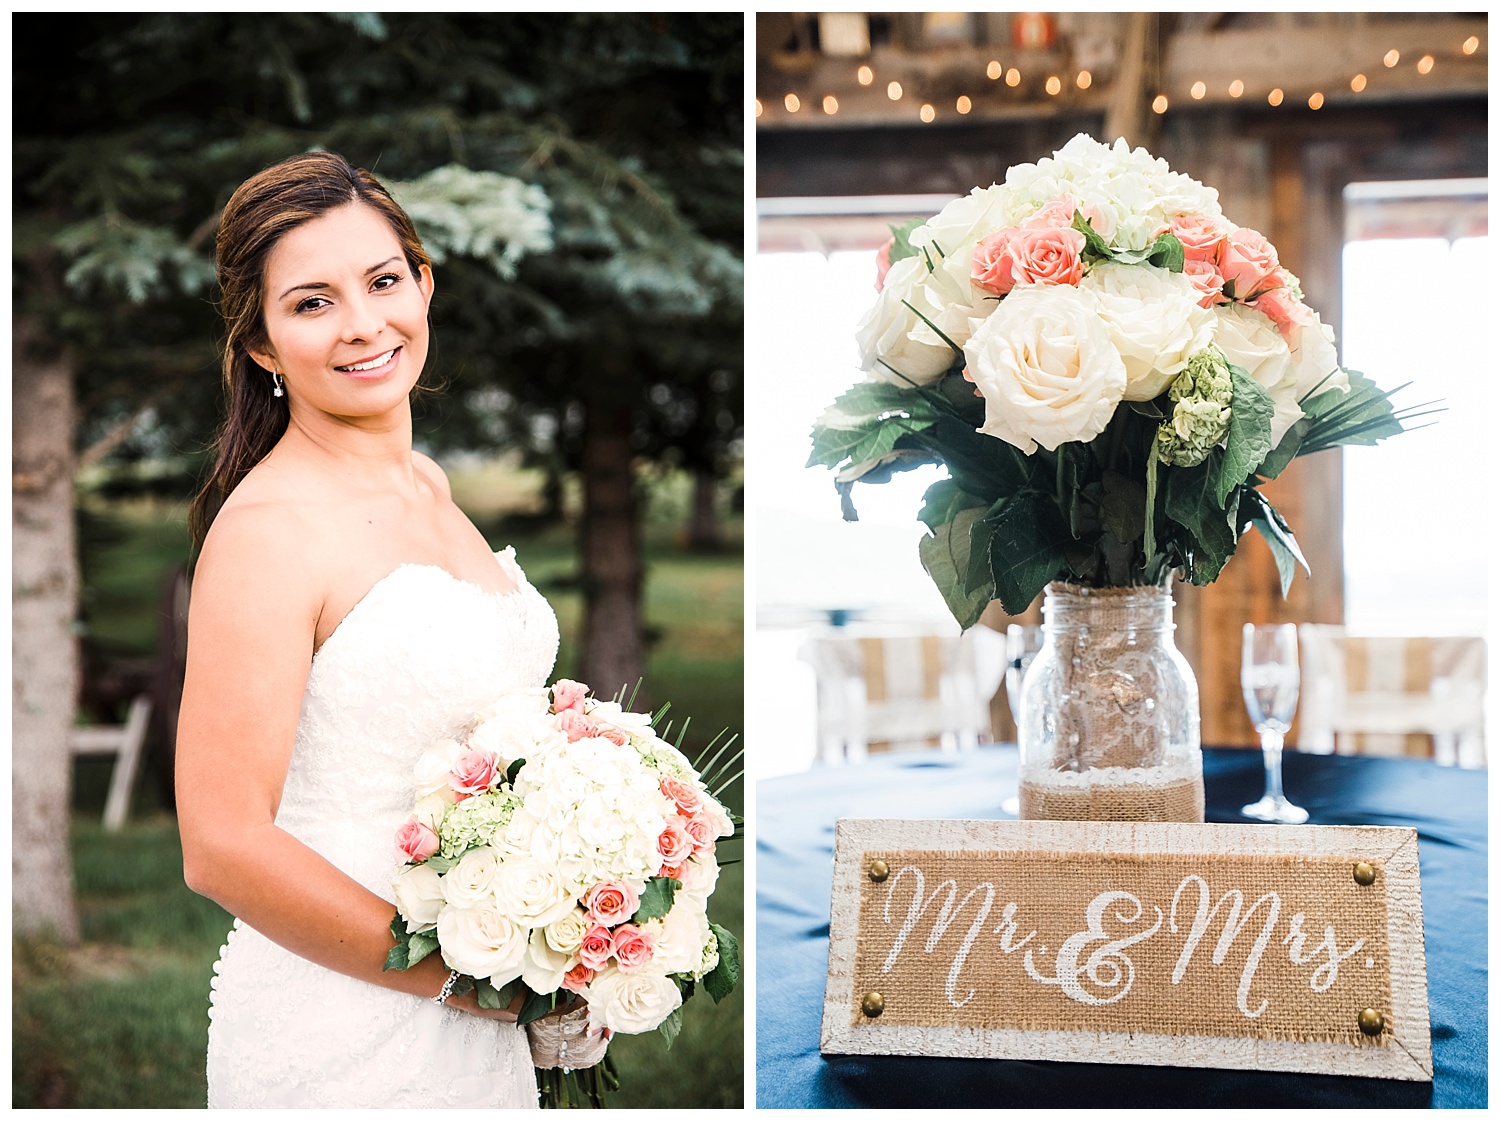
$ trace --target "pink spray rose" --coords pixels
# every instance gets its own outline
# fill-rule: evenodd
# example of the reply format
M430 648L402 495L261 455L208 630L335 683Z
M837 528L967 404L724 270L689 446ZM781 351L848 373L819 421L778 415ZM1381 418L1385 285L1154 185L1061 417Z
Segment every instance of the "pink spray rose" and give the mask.
M676 865L662 865L655 874L657 877L674 879L683 882L686 865L685 863Z
M1199 302L1200 306L1207 308L1215 304L1228 302L1222 295L1224 279L1212 261L1188 258L1184 262L1183 272L1202 296Z
M692 853L694 849L693 837L686 827L688 820L679 815L674 815L667 820L666 826L658 839L658 847L664 865L678 865L684 862Z
M1241 228L1231 233L1222 248L1219 263L1226 287L1232 284L1234 300L1247 301L1258 295L1262 289L1275 283L1273 279L1279 268L1279 260L1274 246L1256 230Z
M615 929L613 933L613 945L614 953L619 969L623 972L632 972L640 969L650 962L654 954L654 939L640 928L632 924L626 924Z
M1021 228L1029 230L1072 227L1078 205L1076 200L1068 195L1060 195L1050 201L1037 212L1021 224Z
M1183 246L1186 259L1190 261L1217 262L1229 228L1221 221L1208 215L1188 214L1174 217L1163 232L1170 232Z
M613 950L613 943L608 929L601 925L595 925L587 931L577 950L581 964L591 970L596 971L604 968Z
M701 806L700 795L694 787L677 779L666 778L661 781L660 787L662 794L673 801L681 815L688 816L694 814Z
M618 746L624 746L630 741L627 733L615 726L603 723L597 723L597 736L606 740Z
M883 290L885 278L891 266L890 254L894 246L894 236L886 241L878 252L876 261L877 275L874 287L878 293Z
M1270 287L1265 287L1249 304L1264 314L1276 324L1284 338L1290 339L1294 329L1309 326L1315 321L1315 314L1303 303L1297 299L1291 287L1291 276L1279 268L1269 280Z
M1084 235L1063 226L1023 230L1009 242L1005 253L1011 260L1012 284L1077 285L1083 276L1081 253L1085 243Z
M439 840L435 832L414 816L397 830L396 841L398 855L405 861L411 863L422 863L439 850Z
M714 851L717 832L716 825L705 815L699 814L688 819L685 827L693 839L695 852Z
M579 711L571 709L558 713L557 728L565 734L570 742L576 742L583 739L592 738L599 734L599 725L595 719Z
M565 973L561 983L562 987L579 994L594 978L595 970L589 968L580 961Z
M613 880L600 882L588 890L583 901L589 916L594 922L607 927L614 926L624 922L634 914L639 905L639 895L631 885L622 881Z
M559 713L570 710L583 711L584 702L589 692L588 686L578 682L566 679L559 679L552 687L553 711Z
M1015 283L1012 273L1012 261L1007 251L1011 242L1021 231L1016 227L1007 227L982 239L973 251L971 266L971 279L974 285L1000 296L1008 294Z
M450 773L449 785L456 793L459 800L488 791L501 776L498 757L495 753L481 749L472 749L464 754Z

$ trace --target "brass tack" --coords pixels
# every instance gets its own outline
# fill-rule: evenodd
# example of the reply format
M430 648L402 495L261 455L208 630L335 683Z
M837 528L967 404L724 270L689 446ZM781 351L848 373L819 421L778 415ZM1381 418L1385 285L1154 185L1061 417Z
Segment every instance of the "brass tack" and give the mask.
M874 1018L880 1016L884 1009L884 1001L881 993L873 991L864 994L861 1004L862 1011L867 1017Z
M1369 863L1361 861L1353 865L1353 877L1356 883L1366 886L1373 884L1376 877L1375 868Z
M1365 1034L1371 1036L1379 1035L1383 1031L1385 1024L1383 1014L1371 1008L1367 1008L1359 1013L1358 1024L1361 1031Z
M885 861L875 860L869 866L868 873L871 880L878 883L886 880L889 874L889 868Z

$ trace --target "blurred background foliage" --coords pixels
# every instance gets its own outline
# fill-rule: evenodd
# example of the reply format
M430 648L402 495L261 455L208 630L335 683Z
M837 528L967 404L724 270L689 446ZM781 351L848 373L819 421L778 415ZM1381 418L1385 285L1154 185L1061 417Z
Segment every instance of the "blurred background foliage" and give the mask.
M509 543L559 613L564 638L557 673L597 682L645 676L647 694L693 720L684 746L693 753L719 729L742 726L741 433L742 429L743 17L707 14L429 15L340 13L13 16L13 298L20 393L30 355L66 363L74 389L74 506L79 566L80 720L117 723L131 696L159 680L175 622L165 599L170 574L190 559L184 505L200 479L222 410L212 249L219 211L236 185L266 165L309 148L327 147L375 173L408 208L437 260L432 349L415 409L415 442L449 468L457 501L497 548ZM110 836L96 826L110 763L80 759L71 798L80 944L26 937L13 945L13 1105L201 1106L209 968L230 919L183 887L170 800L171 721L157 719L129 826ZM626 1105L741 1105L741 995L721 1007L696 1000L669 1061L659 1037L619 1041ZM739 866L727 868L715 900L715 921L742 931ZM726 797L742 808L740 783Z

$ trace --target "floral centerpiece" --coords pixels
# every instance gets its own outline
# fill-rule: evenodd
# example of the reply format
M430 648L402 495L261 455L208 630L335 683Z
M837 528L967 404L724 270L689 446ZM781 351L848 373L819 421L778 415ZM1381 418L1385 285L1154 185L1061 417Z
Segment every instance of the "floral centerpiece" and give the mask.
M1079 134L1051 158L1009 169L1005 183L975 190L929 219L897 228L880 256L877 300L857 329L862 365L871 378L839 397L815 425L810 464L834 468L846 518L856 518L851 489L926 463L943 464L949 476L928 488L919 517L931 533L919 545L921 560L961 627L972 626L992 599L1020 615L1044 588L1110 600L1123 624L1131 610L1124 598L1097 595L1112 589L1164 589L1172 572L1200 586L1215 580L1250 526L1271 545L1285 592L1302 557L1290 527L1258 488L1297 457L1342 444L1372 443L1403 429L1384 392L1359 373L1340 368L1333 338L1265 237L1224 218L1215 192L1122 140L1109 147ZM1128 723L1161 724L1149 680L1097 664L1086 671ZM1113 734L1091 722L1067 726L1049 732L1072 742L1048 766L1076 773L1119 764ZM1190 730L1135 729L1136 763L1153 766L1152 735L1197 739L1196 687L1179 699L1191 709Z
M681 1029L681 1004L700 984L717 1003L732 991L741 976L737 939L707 917L707 902L719 875L715 844L736 834L738 825L679 749L656 732L654 718L591 697L585 685L561 679L549 689L516 691L479 715L460 739L437 741L415 767L417 806L396 840L401 867L393 882L398 909L387 968L408 968L435 950L459 977L452 992L476 990L482 1008L506 1008L521 998L519 1023L533 1024L575 993L587 1001L587 1018L574 1017L571 1063L568 1042L540 1042L533 1026L533 1055L549 1054L538 1066L545 1104L561 1104L563 1070L585 1069L584 1091L597 1102L610 1077L598 1063L609 1034L661 1031L670 1043Z

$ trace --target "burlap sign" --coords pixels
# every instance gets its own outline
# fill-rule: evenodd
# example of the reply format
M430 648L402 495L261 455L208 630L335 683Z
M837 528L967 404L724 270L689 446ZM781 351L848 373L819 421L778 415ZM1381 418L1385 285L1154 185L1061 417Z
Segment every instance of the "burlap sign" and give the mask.
M1403 829L1048 822L844 822L839 822L823 1050L832 1053L891 1053L1158 1063L1432 1079L1415 832Z

